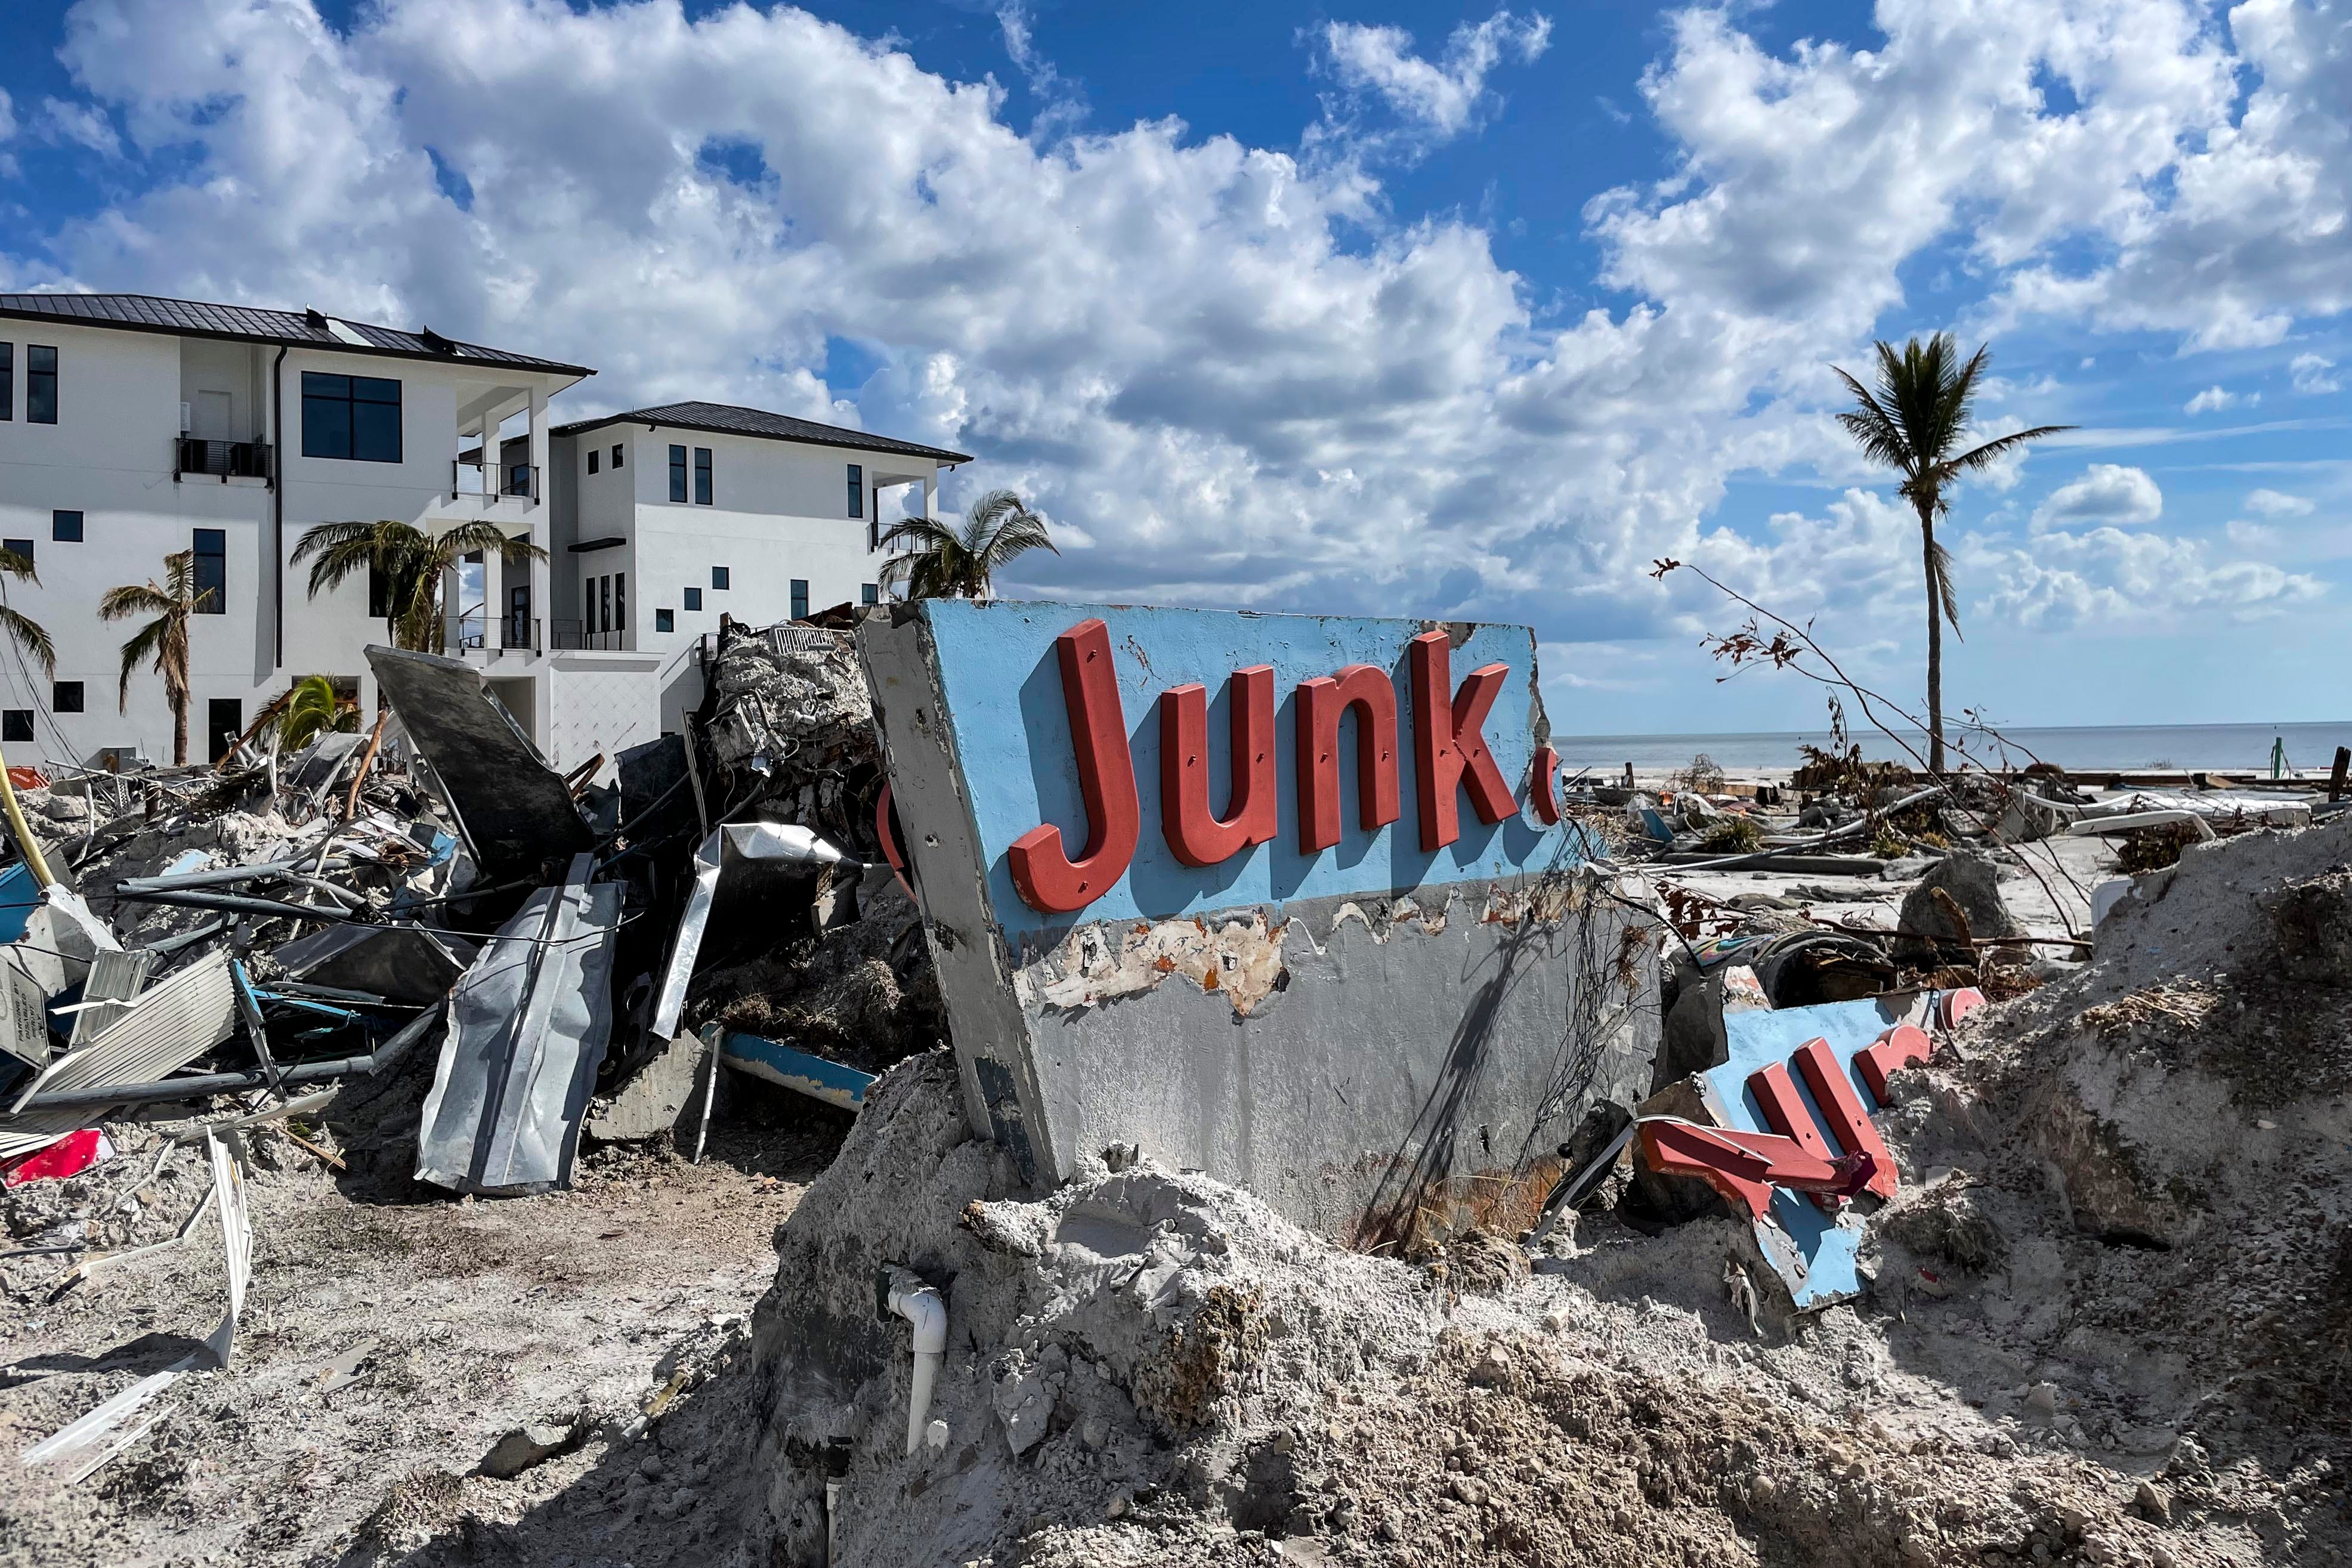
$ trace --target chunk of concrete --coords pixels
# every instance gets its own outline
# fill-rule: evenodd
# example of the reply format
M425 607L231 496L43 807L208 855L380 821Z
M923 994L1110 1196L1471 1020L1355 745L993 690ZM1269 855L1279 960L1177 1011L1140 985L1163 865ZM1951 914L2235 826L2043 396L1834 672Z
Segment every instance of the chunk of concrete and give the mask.
M1896 956L1914 960L1933 957L1937 947L1948 945L1957 947L1967 940L2021 936L2025 931L2002 901L1998 887L1998 865L1990 857L1973 851L1956 851L1927 869L1918 884L1906 894L1900 909ZM1967 929L1962 931L1936 893L1946 894L1965 921Z
M536 1423L510 1429L495 1443L480 1462L478 1473L499 1479L509 1479L566 1450L572 1444L575 1429L573 1426Z
M588 1136L604 1143L643 1143L681 1127L689 1137L701 1111L704 1073L715 1070L711 1045L693 1033L679 1033L636 1071L611 1099L593 1103L583 1128Z

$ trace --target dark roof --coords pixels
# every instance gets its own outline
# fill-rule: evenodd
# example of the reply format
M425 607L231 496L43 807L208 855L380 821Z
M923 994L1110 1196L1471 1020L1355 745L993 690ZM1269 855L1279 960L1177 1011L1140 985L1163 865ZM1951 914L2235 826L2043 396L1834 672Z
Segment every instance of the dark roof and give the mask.
M768 438L927 458L954 465L972 460L969 455L749 408L703 402L685 402L640 409L554 427L552 435L572 435L622 423L640 423L722 434Z
M586 376L595 373L592 369L449 340L425 328L415 332L337 318L361 342L348 342L330 329L323 314L205 303L133 294L0 294L0 318L59 321L87 326L325 349L341 352L487 364Z

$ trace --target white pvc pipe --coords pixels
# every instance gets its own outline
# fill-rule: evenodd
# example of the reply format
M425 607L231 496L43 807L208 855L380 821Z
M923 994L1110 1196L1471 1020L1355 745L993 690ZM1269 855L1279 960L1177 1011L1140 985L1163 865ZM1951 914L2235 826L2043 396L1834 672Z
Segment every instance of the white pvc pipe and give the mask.
M887 1303L890 1310L911 1323L913 1363L905 1454L911 1458L924 1433L929 1406L944 1356L947 1339L947 1309L938 1291L904 1269L893 1267L888 1270L889 1283Z

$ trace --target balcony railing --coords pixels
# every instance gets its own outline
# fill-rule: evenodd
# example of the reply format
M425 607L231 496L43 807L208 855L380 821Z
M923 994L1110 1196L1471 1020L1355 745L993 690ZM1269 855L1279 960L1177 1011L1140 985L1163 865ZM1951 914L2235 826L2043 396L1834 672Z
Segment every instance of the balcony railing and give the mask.
M537 652L541 650L541 623L536 618L510 613L489 618L478 608L461 615L443 617L443 648L445 653L481 652L494 653Z
M597 630L594 625L574 619L559 619L549 622L550 647L554 650L629 651L631 633L625 630Z
M505 465L487 471L480 465L452 459L451 502L460 502L470 497L482 500L518 499L535 502L541 498L541 469L535 465Z
M174 481L191 474L226 479L234 477L271 478L272 470L272 445L263 441L233 442L183 436L174 439Z

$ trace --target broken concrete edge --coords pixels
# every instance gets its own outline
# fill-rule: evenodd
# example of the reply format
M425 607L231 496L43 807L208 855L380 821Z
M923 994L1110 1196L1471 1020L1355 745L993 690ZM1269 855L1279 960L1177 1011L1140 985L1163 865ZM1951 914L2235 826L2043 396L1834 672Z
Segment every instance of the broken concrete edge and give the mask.
M1103 1007L1176 979L1225 997L1237 1017L1246 1017L1287 981L1281 961L1286 948L1311 956L1325 955L1342 925L1352 921L1378 944L1409 929L1426 936L1439 935L1456 918L1512 926L1523 922L1556 922L1596 894L1570 871L1529 873L1514 879L1423 886L1385 898L1352 895L1299 901L1283 906L1242 906L1153 921L1131 920L1090 922L1074 926L1049 947L1024 947L1013 978L1022 1007L1048 1014Z

